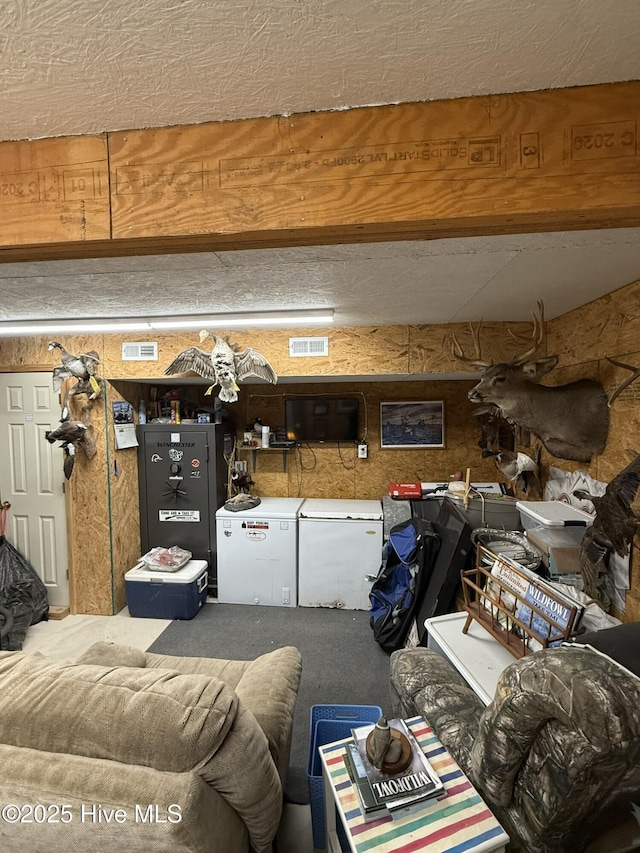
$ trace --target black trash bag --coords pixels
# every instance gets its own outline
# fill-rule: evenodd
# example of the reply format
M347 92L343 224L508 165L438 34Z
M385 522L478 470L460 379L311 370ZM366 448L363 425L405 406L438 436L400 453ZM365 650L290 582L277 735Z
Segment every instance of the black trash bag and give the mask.
M49 607L46 587L29 562L4 536L0 534L0 604L10 611L13 617L13 625L7 633L3 632L0 644L2 650L18 651L22 649L22 645L29 626L47 619Z

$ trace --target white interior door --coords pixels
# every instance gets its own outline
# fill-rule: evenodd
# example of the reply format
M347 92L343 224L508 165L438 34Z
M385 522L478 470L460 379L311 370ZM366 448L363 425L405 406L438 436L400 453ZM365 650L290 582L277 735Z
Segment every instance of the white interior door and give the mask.
M0 454L0 497L11 503L6 532L7 539L28 559L47 587L50 605L69 605L69 595L66 511L64 493L63 455L58 444L52 445L45 438L45 431L58 427L60 416L60 403L52 388L52 375L48 373L0 374L0 438L3 450Z

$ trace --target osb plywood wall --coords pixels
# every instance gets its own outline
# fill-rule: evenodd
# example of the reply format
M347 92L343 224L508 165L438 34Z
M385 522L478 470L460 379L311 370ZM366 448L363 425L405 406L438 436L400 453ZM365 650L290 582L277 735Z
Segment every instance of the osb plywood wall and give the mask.
M327 334L331 340L329 358L291 359L288 355L288 336L307 335L309 330L242 330L228 337L241 348L253 346L267 357L283 380L277 386L244 384L238 402L228 406L239 436L256 417L273 427L284 425L284 399L286 395L323 394L357 394L362 401L360 429L369 446L369 458L359 460L353 446L304 446L285 455L277 451L255 453L255 492L259 495L377 499L388 493L390 481L440 481L470 466L474 480L502 479L491 461L482 459L478 445L480 431L466 394L476 381L467 377L458 381L410 379L417 374L446 374L467 369L451 354L451 333L455 334L469 356L474 354L469 329L463 325L316 330L313 334ZM148 397L150 386L136 380L158 378L179 351L198 342L195 334L178 333L159 337L159 362L121 362L121 336L67 338L63 342L70 352L99 351L104 391L90 413L99 452L91 461L79 455L69 486L70 568L73 612L106 614L119 611L125 604L124 573L136 562L140 552L136 450L115 450L112 401L126 398L136 408L139 397ZM627 375L604 360L605 355L640 365L640 358L635 341L640 324L640 286L638 282L548 324L548 352L560 354L560 363L547 380L550 385L585 376L600 378L609 391ZM380 448L380 402L443 400L445 447L413 450ZM626 465L625 447L638 447L640 381L616 400L611 412L611 430L607 449L587 467L594 477L607 481ZM60 360L47 350L47 339L31 339L0 342L0 371L51 370ZM514 356L512 338L504 334L505 324L494 323L483 328L483 356L499 360ZM627 597L625 620L640 619L640 587L632 567L632 588ZM543 471L550 463L570 471L581 465L553 458L542 452ZM240 448L237 458L246 458L251 471L254 453ZM191 398L204 390L205 382L184 392ZM511 324L511 331L526 335L527 324ZM371 377L373 381L336 380L353 376ZM301 374L316 378L306 383Z
M110 411L109 424L109 457L107 461L111 515L111 540L113 575L113 604L114 612L121 610L126 603L124 576L127 571L134 566L140 556L139 503L137 452L136 448L116 449L113 419ZM107 399L109 407L115 401L126 400L133 405L137 423L137 401L148 393L148 387L135 383L113 382L107 383Z
M609 396L632 373L607 362L606 356L632 365L640 366L640 280L547 323L548 353L560 355L559 367L551 374L553 381L548 384L558 384L582 377L592 377L602 382ZM607 445L602 455L593 459L590 465L555 459L543 453L545 467L550 464L566 470L586 470L596 479L607 483L628 464L627 449L640 452L640 380L627 388L612 404L610 414L610 429ZM631 560L631 587L626 596L626 612L616 614L625 621L640 621L640 552L636 537Z
M70 537L70 551L72 563L70 578L73 612L98 615L116 613L126 605L124 575L140 558L139 508L138 499L137 458L136 448L116 449L112 406L113 402L128 399L133 405L143 392L138 383L127 383L122 394L118 384L104 380L102 397L94 404L91 416L98 452L92 460L79 453L69 484L71 498Z
M481 432L471 416L467 393L474 383L469 381L377 381L356 383L298 383L272 387L250 386L245 388L238 403L236 424L241 429L258 418L271 427L284 426L284 397L333 395L340 396L356 396L360 401L360 434L369 444L368 459L358 459L356 446L348 444L304 444L286 453L286 473L282 452L238 449L238 459L247 459L250 470L255 456L256 463L254 492L259 495L357 499L378 499L389 493L389 482L446 481L457 471L472 467L472 477L478 480L498 480L498 472L491 460L482 459L477 443ZM444 401L444 448L395 449L380 447L380 402L429 401Z
M96 350L102 363L98 373L103 391L90 408L89 417L97 449L96 455L90 460L81 450L77 455L72 475L66 486L69 554L70 605L72 612L101 615L117 612L126 604L123 575L140 556L137 469L136 450L115 450L112 406L113 400L130 399L134 404L144 389L136 383L125 383L125 394L104 378L104 338L77 336L63 341L69 352L78 353ZM58 352L48 352L48 338L27 338L23 340L9 339L0 344L0 370L16 372L51 369L61 363ZM71 417L82 420L80 401L87 403L86 396L70 397ZM62 478L62 452L60 460Z

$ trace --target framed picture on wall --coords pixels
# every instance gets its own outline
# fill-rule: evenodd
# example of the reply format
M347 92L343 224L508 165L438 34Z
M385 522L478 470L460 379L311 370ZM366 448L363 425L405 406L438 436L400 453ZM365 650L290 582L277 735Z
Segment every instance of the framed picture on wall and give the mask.
M444 448L444 401L411 401L409 402L380 402L381 448L402 448L406 449L421 448Z

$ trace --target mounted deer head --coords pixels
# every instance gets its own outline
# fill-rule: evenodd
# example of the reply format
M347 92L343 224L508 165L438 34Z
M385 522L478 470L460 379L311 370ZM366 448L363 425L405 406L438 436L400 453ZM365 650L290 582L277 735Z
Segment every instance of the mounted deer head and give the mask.
M544 339L544 304L539 300L537 313L533 312L533 322L530 347L523 353L507 362L494 363L482 360L480 342L481 322L475 329L470 325L476 356L472 358L466 357L454 334L452 351L456 358L471 365L481 372L481 380L467 395L472 403L481 405L481 411L486 412L489 406L496 407L504 419L529 430L539 438L550 453L559 458L589 462L593 456L602 453L607 441L609 426L609 409L605 392L601 384L594 380L584 379L554 387L539 384L541 379L558 364L558 356L531 359Z

